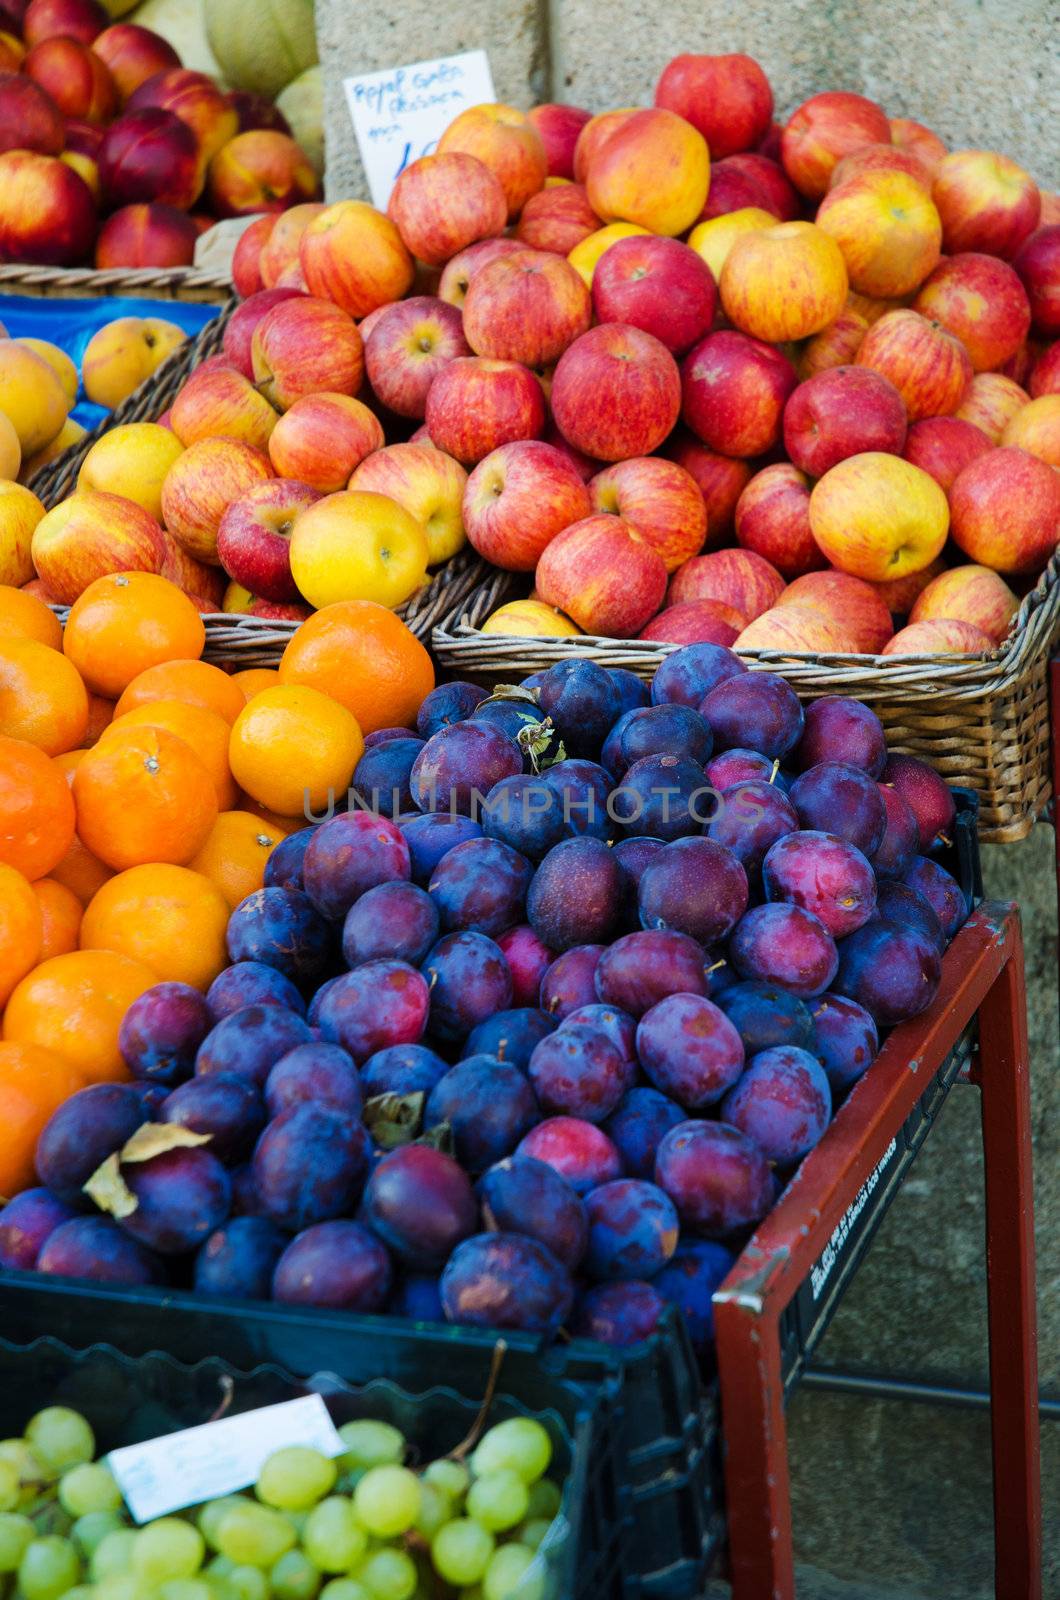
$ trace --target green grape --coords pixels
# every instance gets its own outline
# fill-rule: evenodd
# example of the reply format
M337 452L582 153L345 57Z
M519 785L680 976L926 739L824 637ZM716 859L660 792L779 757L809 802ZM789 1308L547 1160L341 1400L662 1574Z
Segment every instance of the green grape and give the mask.
M475 1584L481 1580L495 1548L493 1536L476 1522L468 1518L461 1518L450 1522L437 1534L431 1545L432 1560L437 1573L448 1582L461 1587Z
M203 1536L195 1526L179 1518L170 1516L161 1518L140 1530L133 1548L131 1565L134 1573L146 1586L153 1587L172 1579L191 1578L198 1572L204 1559L205 1547Z
M97 1583L112 1574L125 1571L131 1567L133 1549L138 1537L137 1532L129 1528L120 1528L106 1535L96 1548L90 1559L90 1577Z
M13 1513L0 1514L0 1576L16 1571L26 1550L35 1538L35 1527L28 1517Z
M546 1519L550 1521L558 1515L561 1507L562 1493L560 1486L548 1478L541 1478L530 1486L529 1495L528 1520Z
M95 1584L92 1591L94 1600L148 1600L151 1591L129 1570L112 1573Z
M93 1461L96 1451L94 1434L86 1419L68 1407L47 1407L35 1415L26 1427L25 1438L46 1465L55 1472L63 1472L72 1466Z
M329 1581L321 1591L320 1600L374 1600L370 1593L358 1580L348 1577L339 1577Z
M303 1551L296 1548L287 1552L272 1568L268 1577L275 1600L315 1600L322 1583L321 1571Z
M71 1537L84 1559L90 1559L104 1538L110 1533L124 1527L121 1515L115 1511L100 1510L87 1513L75 1522L71 1530Z
M92 1600L96 1591L90 1584L79 1584L65 1591L64 1600Z
M196 1516L196 1523L210 1549L217 1550L216 1534L221 1522L228 1511L234 1507L241 1506L248 1503L244 1497L232 1495L220 1498L206 1503L200 1507Z
M369 1533L381 1538L391 1538L407 1532L414 1524L420 1508L421 1490L419 1479L408 1468L390 1465L371 1468L358 1483L353 1502L358 1518Z
M528 1485L543 1476L551 1460L552 1446L548 1433L540 1423L528 1418L514 1418L498 1424L487 1432L476 1449L471 1459L472 1472L477 1476L505 1470L515 1471Z
M159 1600L214 1600L214 1589L204 1578L178 1578L169 1580L158 1586L157 1593Z
M529 1494L525 1482L514 1471L501 1471L487 1474L477 1479L472 1485L467 1497L466 1513L491 1532L505 1531L515 1526L525 1518L529 1503Z
M373 1466L400 1463L404 1461L407 1443L399 1430L387 1423L368 1420L358 1420L344 1424L337 1430L346 1447L345 1453L339 1459L340 1468L345 1471L363 1470Z
M287 1550L293 1547L296 1541L295 1529L281 1512L246 1500L228 1510L220 1523L216 1535L219 1551L239 1565L247 1564L263 1568L271 1568Z
M54 1474L45 1464L38 1452L23 1439L9 1439L0 1442L0 1460L13 1465L18 1473L23 1489L22 1499L25 1504L36 1498L37 1492L54 1478Z
M459 1501L466 1493L470 1484L470 1474L468 1469L463 1463L442 1458L431 1463L425 1470L423 1474L424 1481L431 1484L449 1496L452 1501Z
M429 1542L445 1523L451 1519L453 1514L453 1504L450 1498L434 1484L421 1480L421 1497L419 1510L414 1524L415 1530Z
M241 1600L268 1600L269 1586L267 1575L260 1568L246 1564L231 1566L224 1580L235 1595Z
M22 1491L21 1477L18 1469L13 1462L0 1460L0 1514L16 1510L20 1502Z
M64 1510L75 1519L94 1512L111 1512L119 1510L123 1504L121 1492L108 1467L102 1462L81 1464L66 1472L59 1483L58 1498Z
M539 1548L551 1529L553 1524L551 1519L529 1519L516 1532L516 1538L518 1542L534 1550Z
M518 1595L518 1600L544 1600L544 1576L543 1565L535 1551L522 1544L510 1543L499 1548L492 1557L486 1570L482 1584L483 1600L508 1600L509 1596ZM535 1562L538 1570L532 1572Z
M319 1503L309 1515L303 1535L303 1547L307 1555L322 1572L332 1574L346 1573L361 1560L368 1547L367 1534L358 1519L351 1501L347 1497L333 1496Z
M391 1547L376 1549L369 1555L356 1571L356 1580L365 1587L373 1600L410 1600L416 1591L418 1579L415 1563L404 1550Z
M299 1446L291 1446L277 1451L267 1459L261 1470L256 1487L257 1496L266 1504L282 1511L307 1510L329 1493L337 1477L336 1464L317 1450Z
M204 1574L207 1578L226 1579L235 1569L235 1563L225 1556L216 1555L203 1567ZM258 1569L248 1569L256 1573Z
M26 1548L18 1568L18 1586L26 1600L55 1600L80 1581L81 1569L77 1553L69 1542L57 1536L37 1538Z

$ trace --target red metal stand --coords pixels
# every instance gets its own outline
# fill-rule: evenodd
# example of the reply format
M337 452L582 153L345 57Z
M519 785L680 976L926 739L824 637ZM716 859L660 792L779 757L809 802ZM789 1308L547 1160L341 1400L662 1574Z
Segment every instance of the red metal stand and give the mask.
M1052 792L1050 813L1054 834L1055 867L1058 914L1058 926L1060 926L1060 656L1050 659L1049 666L1050 741ZM1058 974L1058 986L1060 986L1060 974Z
M727 1415L725 1473L733 1600L795 1600L795 1579L780 1330L782 1316L867 1182L871 1183L934 1075L939 1072L971 1020L979 1016L979 1053L972 1077L981 1090L985 1167L997 1600L1041 1600L1041 1521L1029 1072L1022 942L1017 907L994 903L979 907L950 945L937 998L927 1013L895 1029L825 1136L749 1243L715 1297L715 1320L723 1421Z

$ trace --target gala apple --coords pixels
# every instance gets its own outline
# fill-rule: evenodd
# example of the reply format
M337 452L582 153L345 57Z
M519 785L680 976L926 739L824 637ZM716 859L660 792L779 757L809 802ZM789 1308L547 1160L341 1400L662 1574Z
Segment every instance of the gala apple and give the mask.
M253 334L260 321L276 306L298 295L300 291L283 288L272 288L253 292L234 310L226 323L222 343L223 353L228 362L249 379L253 377L252 350Z
M171 466L163 483L161 501L165 526L183 548L197 560L217 565L217 534L220 520L227 506L254 486L273 477L270 461L264 453L240 441L222 438L200 440L184 452Z
M567 182L557 187L545 189L530 197L523 209L516 231L515 238L530 250L551 251L565 257L581 242L599 229L602 224L589 204L587 192L583 185Z
M889 312L871 327L860 345L855 361L856 365L868 367L889 379L902 397L909 420L955 413L965 397L973 378L971 360L963 344L943 328L916 311L903 309Z
M545 398L540 383L531 371L519 363L476 357L461 357L447 363L433 380L426 402L426 425L431 442L466 466L472 466L501 445L519 440L540 438L546 418Z
M396 225L409 254L430 265L441 266L473 242L503 233L507 220L507 201L500 180L493 171L474 155L455 151L420 157L399 174L387 206L387 214Z
M962 150L947 155L939 164L932 195L943 225L943 247L949 256L962 252L982 252L1011 259L1038 225L1041 201L1039 192L1031 176L1014 162L994 151Z
M155 518L137 504L118 495L80 488L43 517L32 532L31 551L36 572L59 603L71 605L96 578L128 571L159 573L165 551L162 531Z
M460 311L443 300L429 296L415 296L373 312L374 322L365 342L365 362L369 381L380 402L399 416L421 419L425 416L427 395L434 378L453 359L470 355Z
M703 548L709 552L730 541L734 526L735 508L741 494L752 476L753 468L747 461L714 452L684 429L677 429L664 446L665 455L686 469L695 480L702 496L707 516L707 528Z
M374 413L360 401L346 394L321 392L309 394L297 400L278 420L268 441L268 452L275 471L283 477L294 479L325 495L346 487L351 474L368 455L381 449L385 442L383 428Z
M747 232L736 240L726 257L719 284L722 307L730 321L741 331L773 343L807 338L821 331L837 318L847 304L848 276L840 246L823 228L808 222L793 221Z
M745 54L713 55L682 54L670 60L660 76L655 91L655 105L677 113L699 130L708 144L712 158L720 159L735 153L754 150L771 127L774 97L767 76L757 61Z
M910 425L902 453L905 459L925 471L947 492L960 471L973 460L993 448L993 443L979 427L959 417L948 416L923 418Z
M508 219L515 220L528 198L543 188L548 172L545 145L538 130L524 112L504 103L487 103L469 107L458 115L445 129L438 143L437 153L461 152L474 156L496 175L505 194Z
M709 187L709 150L701 134L682 117L666 109L640 109L622 122L592 158L585 180L591 207L601 218L635 223L655 233L674 236L690 228L700 215Z
M354 490L383 494L408 511L424 528L428 547L428 566L437 566L457 553L466 543L462 506L464 490L468 480L467 472L453 457L429 444L397 443L374 451L364 459L351 476L349 487Z
M364 360L361 336L350 315L327 300L306 296L295 296L273 307L257 325L252 336L251 355L255 384L277 410L286 410L301 396L322 392L356 394L363 380Z
M964 344L976 373L996 369L1010 359L1020 348L1029 331L1031 314L1028 298L1015 270L997 257L974 251L951 255L936 268L917 293L912 309L939 323Z
M260 598L277 603L299 602L300 595L291 574L290 561L290 540L300 513L321 498L317 491L302 483L284 479L276 479L256 485L227 507L218 527L217 554L224 568L235 581Z
M741 631L733 647L740 651L779 651L788 654L811 654L858 653L856 643L844 620L820 610L793 603L766 611Z
M1038 398L1046 394L1060 393L1060 338L1045 349L1035 362L1028 381L1029 392L1032 398Z
M550 399L553 418L566 440L585 454L604 462L652 453L673 428L681 407L681 377L672 355L656 337L635 327L607 322L587 331L563 352L555 371Z
M458 308L462 308L471 278L477 270L488 262L502 256L516 253L527 247L517 239L505 237L482 240L467 247L455 255L444 267L438 286L438 298Z
M833 168L842 157L867 144L891 142L890 124L882 109L872 101L857 94L845 92L826 92L813 96L798 107L785 126L781 140L781 162L788 177L802 195L816 201L826 193Z
M491 261L477 271L468 287L463 308L463 333L474 354L496 360L517 361L532 367L546 366L556 361L589 327L592 317L592 303L588 289L566 259L551 252L526 250Z
M686 470L675 462L654 456L627 459L606 468L590 480L588 487L594 512L610 512L631 525L662 558L668 573L672 573L701 551L707 530L706 509L696 481Z
M676 240L646 234L616 241L602 257L593 276L592 302L597 321L625 323L654 335L674 354L682 354L712 328L717 297L714 280L707 265L694 250Z
M890 381L875 371L854 365L829 368L802 382L791 394L785 406L783 422L784 445L790 460L803 472L817 479L844 458L870 450L901 454L906 435L906 410L901 396Z
M1037 457L1052 467L1060 469L1060 394L1047 394L1031 400L1011 418L1002 435L1001 446L1016 446ZM1060 528L1056 534L1060 543Z
M918 179L900 171L865 170L830 189L817 211L816 224L834 239L843 255L851 287L858 292L877 298L902 297L916 290L939 263L942 235L941 220L927 189Z
M993 639L981 629L967 622L953 619L938 618L911 623L895 634L884 647L882 654L888 656L955 654L989 654L996 648Z
M637 636L641 639L682 645L705 642L728 647L732 645L747 621L731 607L717 601L700 600L667 607L649 622Z
M544 441L526 439L502 446L480 461L468 479L463 498L463 517L468 539L481 556L496 566L513 571L532 571L549 542L565 527L589 517L593 508L589 490L568 458Z
M795 607L820 611L848 633L857 653L878 654L893 632L890 611L872 584L842 571L827 570L810 573L795 579L777 600L778 608Z
M389 302L404 297L412 283L415 267L393 221L361 200L344 200L331 205L309 223L300 243L300 263L310 293L330 300L358 319Z
M594 515L568 526L552 539L537 562L536 585L538 597L567 614L585 633L610 637L633 637L660 608L666 589L666 568L661 558L630 524L613 515Z
M1024 243L1015 258L1013 264L1025 288L1036 332L1046 339L1053 339L1060 335L1060 224L1039 227Z
M896 149L913 154L931 173L933 179L941 162L947 153L947 147L935 133L920 122L907 118L895 118L890 120L891 141Z
M201 439L223 436L240 439L260 450L266 450L279 416L267 398L244 376L232 368L219 368L209 371L194 370L181 388L172 407L170 426L182 444L187 447Z
M579 133L575 146L573 161L573 180L585 184L589 167L596 156L615 132L637 112L637 107L613 108L592 116Z
M1000 373L989 372L976 374L955 416L972 423L983 432L993 444L999 443L1006 427L1014 415L1028 403L1029 395L1015 380Z
M779 440L785 403L798 382L792 363L774 346L740 332L724 330L703 338L684 359L681 366L682 420L710 448L723 454L747 458L758 456L772 448Z
M668 605L673 606L699 600L714 600L726 604L750 622L777 603L785 588L784 579L768 560L749 550L725 549L692 558L671 579L667 597Z
M790 579L824 567L826 563L811 533L809 519L810 486L807 476L788 462L767 466L751 478L738 500L735 513L736 536L740 546L764 558L786 578Z
M961 621L981 629L995 646L1001 644L1019 607L1019 599L997 572L980 565L965 565L947 570L932 580L918 595L909 614L911 624L941 619Z
M570 179L574 178L574 153L580 131L592 118L591 111L561 103L546 103L534 107L528 113L528 118L537 130L544 144L549 176Z
M326 209L321 202L307 202L300 205L295 205L277 215L274 225L262 245L260 255L260 272L264 288L274 288L293 266L300 266L300 245L302 236L311 221Z

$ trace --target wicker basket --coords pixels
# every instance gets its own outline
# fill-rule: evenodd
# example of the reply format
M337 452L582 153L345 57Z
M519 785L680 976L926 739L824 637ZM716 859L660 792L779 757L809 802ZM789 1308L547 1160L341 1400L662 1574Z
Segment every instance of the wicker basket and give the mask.
M846 694L871 704L884 723L890 747L928 761L951 783L975 789L980 796L980 838L987 843L1008 843L1024 838L1051 798L1048 658L1060 639L1060 552L1024 600L1005 643L990 656L872 656L847 654L809 655L770 651L741 651L752 666L781 673L805 701L827 694ZM503 602L526 594L526 576L489 570L469 600L457 604L434 632L432 642L437 661L451 674L488 684L514 680L568 658L586 656L607 667L623 667L649 680L664 657L680 647L657 642L593 637L526 638L482 633L480 624Z
M90 268L59 268L19 264L0 266L0 294L63 298L87 298L118 297L181 300L210 303L228 301L236 296L230 277L204 272L193 267L97 270Z
M138 390L81 441L48 464L32 479L31 488L49 510L73 492L85 457L98 439L115 426L157 420L171 405L192 370L220 349L227 320L236 307L229 305L194 338L187 341ZM228 613L207 613L203 618L206 631L205 659L243 669L277 666L285 646L300 624ZM436 625L468 599L482 578L484 568L473 551L465 549L432 575L429 582L396 611L413 633L425 643ZM56 607L57 613L64 622L68 608Z

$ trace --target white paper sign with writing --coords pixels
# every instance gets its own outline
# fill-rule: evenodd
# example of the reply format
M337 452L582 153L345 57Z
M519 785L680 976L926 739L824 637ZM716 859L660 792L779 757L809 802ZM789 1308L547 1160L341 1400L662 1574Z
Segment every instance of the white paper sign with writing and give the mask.
M135 1522L139 1523L244 1489L255 1483L266 1460L278 1449L294 1445L310 1447L333 1459L345 1450L321 1396L313 1395L259 1409L112 1451L106 1459Z
M347 78L344 87L373 203L384 210L398 175L413 161L433 151L444 129L467 107L496 100L486 51L475 51Z

